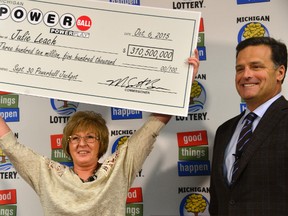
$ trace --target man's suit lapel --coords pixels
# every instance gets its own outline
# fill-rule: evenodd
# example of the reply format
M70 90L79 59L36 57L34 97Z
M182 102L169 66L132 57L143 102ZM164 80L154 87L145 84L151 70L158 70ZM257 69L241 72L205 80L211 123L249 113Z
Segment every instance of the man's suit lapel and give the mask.
M238 178L247 165L249 161L260 147L268 137L271 132L277 125L282 118L284 114L284 113L280 111L285 108L287 109L288 107L287 101L283 98L285 97L281 97L275 101L268 109L264 115L261 119L254 132L253 131L253 135L241 157L239 165L239 169L236 176L235 177L236 182Z
M244 114L246 112L242 112L241 114L233 118L223 129L221 134L219 134L221 140L222 141L218 143L222 146L219 147L220 152L219 160L220 160L218 164L225 164L225 153L227 146L228 146L232 136L238 123L238 122ZM227 178L224 174L222 165L220 165L218 171L218 175L224 177L220 179L224 180L223 181L222 183L228 187Z

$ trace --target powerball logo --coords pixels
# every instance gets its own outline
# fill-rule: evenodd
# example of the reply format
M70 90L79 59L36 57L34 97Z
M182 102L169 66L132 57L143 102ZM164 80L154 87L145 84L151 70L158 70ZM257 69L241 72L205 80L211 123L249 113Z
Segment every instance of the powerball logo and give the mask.
M59 14L55 11L50 11L46 12L36 8L34 8L29 11L25 8L21 6L17 6L13 8L5 4L0 4L0 20L5 20L9 18L18 23L25 21L29 22L32 25L37 25L43 23L48 27L50 27L50 33L78 37L89 38L89 33L84 33L92 27L92 19L88 16L84 15L77 17L72 14L68 12L63 14ZM70 31L75 25L79 31ZM58 24L62 29L55 28Z

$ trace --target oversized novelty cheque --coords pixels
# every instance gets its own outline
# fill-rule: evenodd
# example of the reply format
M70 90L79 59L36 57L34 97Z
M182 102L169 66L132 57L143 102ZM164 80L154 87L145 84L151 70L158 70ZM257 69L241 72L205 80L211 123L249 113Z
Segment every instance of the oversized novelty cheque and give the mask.
M0 77L0 91L5 91L22 94L93 104L183 116L188 114L189 101L192 83L193 68L186 63L187 58L192 55L197 43L200 18L200 12L184 11L92 1L63 0L39 1L24 0L20 2L14 1L0 2Z

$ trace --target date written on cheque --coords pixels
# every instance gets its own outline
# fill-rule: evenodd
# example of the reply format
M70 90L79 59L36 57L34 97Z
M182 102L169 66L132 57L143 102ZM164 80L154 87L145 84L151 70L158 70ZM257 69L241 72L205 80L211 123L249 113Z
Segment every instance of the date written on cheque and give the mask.
M160 60L169 61L173 61L174 50L172 49L168 49L152 47L137 45L130 44L128 45L127 56L143 58L146 58ZM124 51L125 53L125 48Z

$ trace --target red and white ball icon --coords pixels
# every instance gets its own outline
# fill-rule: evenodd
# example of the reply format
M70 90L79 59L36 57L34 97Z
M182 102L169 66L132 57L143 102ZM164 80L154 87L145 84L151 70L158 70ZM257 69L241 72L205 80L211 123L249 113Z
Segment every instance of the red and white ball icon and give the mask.
M91 21L90 17L86 16L81 16L77 19L76 24L77 28L82 31L86 31L90 29L92 25L92 19Z

